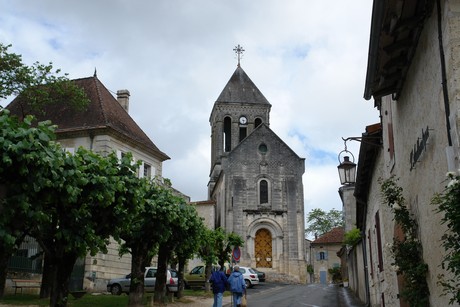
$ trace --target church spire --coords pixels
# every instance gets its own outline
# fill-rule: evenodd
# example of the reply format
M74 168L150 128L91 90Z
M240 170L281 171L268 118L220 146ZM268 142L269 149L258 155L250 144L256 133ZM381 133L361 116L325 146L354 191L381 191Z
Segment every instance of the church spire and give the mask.
M238 65L236 66L240 67L240 60L242 57L244 51L243 47L238 44L233 50L237 55L238 61Z

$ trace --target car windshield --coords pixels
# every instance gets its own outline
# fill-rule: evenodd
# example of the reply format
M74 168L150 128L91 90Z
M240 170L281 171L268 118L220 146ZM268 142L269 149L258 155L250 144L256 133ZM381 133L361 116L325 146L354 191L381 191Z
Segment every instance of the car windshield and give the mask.
M178 272L174 270L170 270L171 276L173 278L177 278L178 276Z

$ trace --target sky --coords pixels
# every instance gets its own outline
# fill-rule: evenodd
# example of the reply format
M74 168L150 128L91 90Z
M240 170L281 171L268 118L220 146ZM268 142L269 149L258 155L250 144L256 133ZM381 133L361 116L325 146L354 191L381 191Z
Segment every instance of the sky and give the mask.
M190 197L192 201L206 200L210 166L210 140L211 130L209 118L214 103L237 67L237 57L233 50L239 43L245 50L240 65L271 104L270 128L301 157L305 158L305 173L303 177L305 214L315 208L343 210L338 191L340 185L337 169L339 153L344 150L343 138L361 136L366 126L379 122L378 112L373 103L363 98L366 75L372 5L370 0L283 0L90 0L68 1L38 0L0 0L0 43L13 45L8 52L21 54L25 63L31 65L37 61L44 64L51 62L71 79L91 77L96 69L99 80L112 92L122 89L130 90L130 115L157 146L171 158L163 163L163 177L171 179L174 187ZM347 142L347 149L358 159L360 142ZM10 100L0 101L1 107L9 104Z

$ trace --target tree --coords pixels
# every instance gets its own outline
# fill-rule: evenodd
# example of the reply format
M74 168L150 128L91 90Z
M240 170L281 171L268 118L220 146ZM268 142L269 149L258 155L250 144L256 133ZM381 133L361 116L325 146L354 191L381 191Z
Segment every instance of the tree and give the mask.
M205 272L206 276L205 291L210 291L210 285L208 281L210 278L212 271L212 264L219 263L222 267L227 259L228 261L230 255L232 246L240 246L244 241L237 235L233 233L227 234L224 229L220 228L214 230L206 229L201 238L201 242L198 254L205 263Z
M158 274L155 285L155 292L154 297L156 302L164 302L167 263L169 263L172 253L178 251L181 256L185 255L186 248L180 246L184 243L186 247L190 247L193 242L197 243L198 240L204 227L202 220L198 215L194 206L185 203L185 201L181 198L177 197L176 204L171 203L171 205L168 222L170 222L170 233L164 237L164 241L160 243L158 257ZM182 281L185 262L188 258L184 259L182 258L179 266L182 265ZM192 256L189 252L189 258Z
M131 269L131 279L129 299L129 306L142 306L142 302L144 291L144 268L149 265L156 251L162 243L166 242L170 237L175 229L172 226L177 218L177 205L183 203L183 199L173 195L170 185L166 180L166 184L155 181L149 181L143 178L137 192L127 202L125 217L125 223L119 227L116 238L121 239L121 253L130 252L132 256ZM166 268L159 267L158 270L163 270L166 277ZM157 271L157 275L162 276L161 272Z
M203 222L203 219L196 214L189 211L190 216L186 218L187 227L181 227L179 231L175 231L178 235L180 242L174 250L178 263L178 284L179 282L178 296L180 299L183 295L184 283L184 275L185 265L187 260L192 258L198 251L203 233L205 234L206 228Z
M334 209L332 209L328 212L323 211L322 209L317 208L312 210L308 213L306 221L307 223L307 227L305 230L305 234L315 236L315 237L320 236L336 227L340 227L344 225L343 216L342 212Z
M2 110L2 155L4 164L0 176L1 192L0 198L2 202L0 211L5 212L6 208L16 208L13 215L3 214L1 223L4 230L0 236L0 298L3 294L6 272L5 262L11 255L15 247L19 245L28 230L27 222L31 221L40 216L35 207L31 207L31 201L33 194L40 191L39 182L47 182L39 180L42 174L51 168L39 168L43 166L48 167L56 150L50 150L54 145L50 143L54 138L54 129L49 123L41 124L34 129L32 123L33 117L28 117L23 113L21 119L24 123L20 123L16 118L10 117L6 110ZM83 91L68 80L66 75L59 76L60 70L53 71L52 64L44 65L37 62L30 66L24 64L20 55L8 52L11 45L0 44L0 99L4 99L12 95L21 95L21 102L30 104L36 110L46 103L55 103L61 101L63 97L70 102L72 106L84 107L89 101Z
M32 126L33 117L29 116L22 121L10 115L8 110L0 110L0 152L1 156L0 171L0 290L0 297L3 296L5 284L7 264L10 257L22 241L25 235L31 233L33 225L37 224L44 216L34 203L43 187L51 182L49 176L54 168L54 161L62 152L54 142L54 127L48 122L41 123L36 127Z
M226 262L231 262L231 255L233 248L242 246L244 244L244 240L240 236L235 233L231 232L232 233L226 233L221 227L215 230L219 233L223 233L223 235L219 234L216 241L216 247L218 255L218 263L221 267L222 270Z
M45 253L45 263L49 265L47 273L51 281L51 289L50 306L66 306L68 294L68 283L76 260L90 253L93 255L99 251L106 251L106 247L114 225L120 224L122 218L119 212L124 204L122 195L133 192L126 190L129 185L128 180L136 179L136 166L125 160L119 162L115 153L104 157L83 148L79 148L74 155L64 153L63 159L57 159L53 161L55 167L49 179L49 185L42 189L33 203L42 211L43 219L32 230L32 234L40 244Z
M84 109L89 102L83 89L79 87L68 79L66 74L60 75L62 70L58 69L54 70L52 63L46 65L35 62L32 66L28 66L23 63L21 55L7 52L11 45L5 45L0 43L0 99L4 99L10 96L20 96L20 101L30 106L32 110L40 112L42 105L65 102L77 109ZM22 116L28 115L23 113Z

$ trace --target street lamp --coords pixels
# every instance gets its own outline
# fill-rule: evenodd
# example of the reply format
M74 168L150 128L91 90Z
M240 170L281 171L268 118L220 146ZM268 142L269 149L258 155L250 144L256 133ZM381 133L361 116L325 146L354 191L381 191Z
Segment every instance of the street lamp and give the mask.
M355 183L356 173L356 168L355 159L353 155L350 151L347 150L346 141L345 142L345 149L339 153L338 157L339 163L339 165L337 166L339 174L341 184L344 185L351 185ZM341 161L341 156L344 155L343 157L343 161ZM350 161L350 154L352 158L352 161Z

